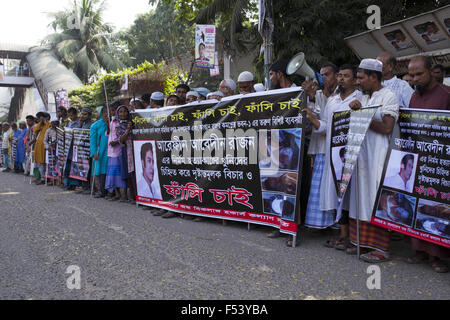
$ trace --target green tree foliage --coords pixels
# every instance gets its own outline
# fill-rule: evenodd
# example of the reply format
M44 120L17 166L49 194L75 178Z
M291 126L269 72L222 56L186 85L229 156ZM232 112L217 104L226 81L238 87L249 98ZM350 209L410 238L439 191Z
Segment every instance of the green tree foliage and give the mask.
M180 77L184 77L183 72L175 67L170 67L164 62L157 64L146 61L135 67L131 67L115 72L111 72L101 75L99 79L79 89L73 90L69 92L69 99L71 106L79 108L87 106L90 107L95 106L106 105L105 87L110 104L113 98L120 94L120 89L126 76L128 76L130 88L134 81L153 81L162 83L164 94L167 95L174 92L176 86L179 82Z
M405 19L412 16L438 8L448 3L448 1L436 0L399 0L393 1L367 0L272 0L274 14L273 18L274 26L273 40L274 48L274 60L281 58L288 59L298 52L305 52L308 62L317 69L322 63L331 61L338 65L347 62L358 63L357 58L345 43L344 38L367 30L366 21L369 16L366 12L367 7L371 5L378 5L381 10L382 25ZM180 19L196 22L216 22L225 27L220 30L224 35L231 33L229 37L224 36L225 43L229 45L232 50L241 51L238 43L239 35L247 41L247 45L262 45L262 38L253 35L257 25L257 9L254 0L161 0L165 2L174 3ZM262 56L255 61L258 70L262 71L263 67Z
M163 2L159 2L156 8L150 12L139 15L127 32L133 40L130 44L129 51L132 56L136 58L135 62L138 64L146 60L151 61L157 61L168 60L191 51L194 47L195 35L195 27L180 21L176 21L177 15L172 4L167 4Z
M116 70L123 67L126 63L127 59L123 52L126 47L124 41L118 35L113 33L113 27L103 22L102 17L105 7L105 2L100 2L100 0L75 0L71 8L58 12L50 14L54 21L49 25L54 29L55 33L48 36L43 40L43 45L49 46L55 55L86 84L96 76L102 69L107 71Z
M444 3L435 0L419 1L411 1L407 0L397 1L363 0L342 0L338 1L328 0L285 0L283 1L273 1L274 19L275 26L274 35L274 51L277 58L284 58L288 59L296 53L301 51L305 52L308 62L317 69L323 63L330 61L338 65L348 62L357 63L357 58L343 40L346 37L367 31L366 21L369 16L366 12L368 5L378 5L381 10L381 24L384 25L435 9Z

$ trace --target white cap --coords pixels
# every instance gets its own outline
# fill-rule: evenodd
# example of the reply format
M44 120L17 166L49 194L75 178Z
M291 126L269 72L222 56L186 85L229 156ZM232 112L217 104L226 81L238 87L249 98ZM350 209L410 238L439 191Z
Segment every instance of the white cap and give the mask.
M255 91L258 92L265 91L265 88L263 84L261 83L256 83L254 86Z
M382 62L378 60L370 58L368 58L362 60L359 66L359 68L369 70L375 71L382 72L382 68L383 66Z
M254 77L252 73L248 71L245 71L241 73L238 78L238 82L246 82L253 81L254 79Z
M216 92L212 92L207 95L207 99L208 98L212 96L217 96L224 97L224 94L220 91L214 91Z
M234 81L235 80L229 79L224 79L224 82L225 80L227 86L233 91L236 89L236 85Z
M198 98L199 97L199 93L195 91L190 91L186 94L186 98L190 96L194 96Z
M161 92L153 92L151 96L151 99L154 100L164 100L164 94Z

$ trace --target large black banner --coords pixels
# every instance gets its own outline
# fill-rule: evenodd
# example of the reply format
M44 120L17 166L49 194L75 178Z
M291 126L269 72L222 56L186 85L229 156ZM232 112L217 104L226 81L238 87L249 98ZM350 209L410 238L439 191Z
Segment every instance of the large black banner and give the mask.
M298 214L303 151L303 124L301 110L306 105L303 91L299 88L293 88L226 98L218 103L196 103L188 105L149 110L138 110L132 114L133 122L133 140L137 185L137 202L178 212L273 226L285 233L296 234Z
M72 162L69 177L75 179L84 181L88 181L88 176L90 164L89 165L90 153L90 129L73 129L73 145Z
M438 110L401 109L398 122L395 126L386 159L380 187L377 195L371 223L450 248L450 112Z
M350 182L353 171L361 148L373 117L376 112L378 107L368 107L357 110L338 111L333 114L332 125L331 129L330 158L331 167L334 179L339 204L342 204L343 198ZM338 210L336 221L340 219L341 210Z
M65 140L64 129L57 127L57 135L56 156L56 164L55 169L59 176L63 175L64 166L66 161L65 148Z

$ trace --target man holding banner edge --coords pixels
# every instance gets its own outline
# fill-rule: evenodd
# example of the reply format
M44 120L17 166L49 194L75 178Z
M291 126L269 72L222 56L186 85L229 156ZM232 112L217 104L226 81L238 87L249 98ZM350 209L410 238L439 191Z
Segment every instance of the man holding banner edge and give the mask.
M362 247L373 250L359 256L366 262L375 263L389 260L389 253L390 235L387 230L371 224L372 209L374 205L383 169L384 162L388 148L390 135L398 118L399 110L398 99L391 90L381 85L382 75L382 63L374 59L363 59L360 64L357 75L357 82L364 94L361 101L352 101L349 105L352 110L358 110L365 106L375 106L379 105L371 123L362 146L351 181L350 200L350 239L352 244L358 244ZM352 251L358 251L354 247Z

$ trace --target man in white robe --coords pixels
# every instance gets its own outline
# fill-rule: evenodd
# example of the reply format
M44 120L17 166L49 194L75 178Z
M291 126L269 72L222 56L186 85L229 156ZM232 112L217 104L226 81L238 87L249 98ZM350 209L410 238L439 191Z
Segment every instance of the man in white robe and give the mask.
M357 110L363 107L378 106L361 148L351 180L350 197L350 237L353 244L357 243L356 234L356 219L361 221L359 242L362 247L374 249L374 250L360 256L362 260L373 263L389 260L389 234L386 229L370 224L372 212L381 178L391 133L399 114L399 106L397 96L389 89L382 86L382 64L379 60L371 59L365 59L361 61L357 75L357 81L364 94L361 101L356 100L349 103L350 109Z

